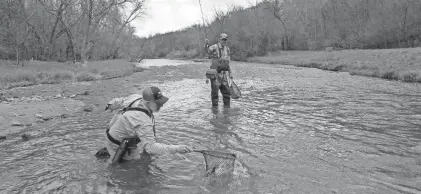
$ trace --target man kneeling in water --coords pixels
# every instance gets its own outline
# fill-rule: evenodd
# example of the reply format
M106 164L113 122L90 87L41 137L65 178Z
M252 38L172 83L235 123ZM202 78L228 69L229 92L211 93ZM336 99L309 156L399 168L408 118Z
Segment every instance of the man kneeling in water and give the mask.
M113 159L113 163L118 162L122 159L126 160L141 159L141 154L145 152L152 155L155 155L167 153L188 153L192 151L192 148L186 145L166 145L161 143L157 143L155 139L155 122L153 114L154 112L158 112L163 105L168 101L168 97L163 96L160 89L156 87L148 87L143 90L142 95L137 94L133 94L127 97L113 99L107 105L106 110L118 110L117 114L112 119L109 124L109 128L106 133L109 141L107 146L108 150L116 152Z

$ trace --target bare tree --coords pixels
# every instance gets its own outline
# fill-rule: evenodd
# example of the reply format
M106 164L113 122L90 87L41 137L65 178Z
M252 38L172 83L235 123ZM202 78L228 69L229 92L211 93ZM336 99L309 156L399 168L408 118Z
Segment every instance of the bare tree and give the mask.
M54 23L53 25L49 36L50 54L49 58L51 58L53 53L55 52L55 40L59 38L64 34L66 34L68 39L68 43L67 48L69 48L67 52L65 53L72 53L72 60L75 60L76 56L75 57L76 53L74 50L74 38L70 28L74 27L79 21L80 23L80 19L76 19L73 23L69 24L67 24L64 18L64 13L68 8L70 6L74 6L75 0L60 0L55 2L58 3L58 8L53 7L45 0L38 0L38 1L48 13L52 16L54 16ZM72 17L76 17L78 16L74 16Z
M286 16L284 7L285 1L283 0L269 0L268 3L267 9L272 13L274 17L280 21L284 30L284 36L283 34L284 40L283 48L286 50L288 50L290 49L289 40L289 35L288 30L286 24Z
M206 26L208 23L207 21L205 22L204 14L202 8L201 0L199 0L199 4L201 12L201 14L203 22L204 29L206 40L208 37Z
M249 4L251 5L251 8L254 12L256 20L257 26L258 31L259 29L260 34L262 33L262 29L260 27L261 25L260 24L259 13L258 0L254 0L256 1L254 3L249 0Z
M400 48L402 47L401 42L402 38L404 39L408 47L410 44L409 45L408 34L408 13L410 9L410 6L415 2L412 0L404 0L398 2L394 1L393 0L392 5L394 12L392 13L398 28L399 29L397 34L396 35L398 45Z
M224 23L227 16L226 15L224 11L220 9L218 9L214 7L214 13L215 21L219 23L220 27L219 32L224 31Z
M17 66L19 66L21 57L21 47L24 47L25 42L30 34L30 28L28 25L28 21L34 16L35 12L29 13L29 16L25 8L25 4L24 0L18 0L14 1L6 1L5 8L6 14L6 18L5 20L7 24L7 36L11 38L11 46L14 47L17 62Z
M90 34L95 34L98 27L106 16L114 9L117 7L119 8L123 7L128 4L134 5L134 9L130 13L128 17L127 15L122 23L123 27L119 29L124 29L125 26L135 19L139 17L144 13L143 10L145 1L143 0L98 0L97 2L93 0L87 0L85 1L81 0L81 6L83 11L84 19L83 32L84 30L83 42L81 46L81 59L85 65L87 62L87 53L91 50L93 46L93 42L90 38Z
M116 7L117 9L121 9L124 14L123 18L114 18L118 23L120 26L116 32L112 44L110 51L111 51L113 58L117 58L118 50L127 38L123 39L123 41L121 41L119 45L117 45L117 41L122 35L123 30L127 27L129 26L130 22L134 21L134 20L142 17L145 13L145 0L129 0L125 4L121 4L120 7ZM126 9L128 12L128 14L125 14ZM120 20L121 19L124 21L120 22ZM119 15L116 16L120 17ZM133 8L128 8L131 7Z

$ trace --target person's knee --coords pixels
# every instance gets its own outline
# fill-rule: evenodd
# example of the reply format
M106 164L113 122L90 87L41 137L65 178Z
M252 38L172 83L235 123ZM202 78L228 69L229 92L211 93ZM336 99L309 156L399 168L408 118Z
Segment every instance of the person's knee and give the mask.
M225 88L221 88L221 93L223 96L223 97L227 98L225 97L230 97L230 92L228 88L224 87Z
M215 87L213 89L212 87L211 94L213 96L218 96L219 90L219 88Z

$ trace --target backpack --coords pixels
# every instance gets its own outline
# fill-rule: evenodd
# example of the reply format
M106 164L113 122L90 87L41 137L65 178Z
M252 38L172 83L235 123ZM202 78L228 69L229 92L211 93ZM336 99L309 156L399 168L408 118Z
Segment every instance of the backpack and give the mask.
M219 50L218 48L219 52L219 63L217 67L217 71L219 72L224 71L228 71L229 67L229 61L225 59L222 58L222 50L218 45Z
M218 44L218 52L219 56L218 58L214 58L211 60L211 64L210 69L215 69L219 74L222 71L228 71L229 67L229 61L225 59L222 58L222 49L221 49ZM209 79L208 73L206 75ZM210 71L209 74L211 73Z

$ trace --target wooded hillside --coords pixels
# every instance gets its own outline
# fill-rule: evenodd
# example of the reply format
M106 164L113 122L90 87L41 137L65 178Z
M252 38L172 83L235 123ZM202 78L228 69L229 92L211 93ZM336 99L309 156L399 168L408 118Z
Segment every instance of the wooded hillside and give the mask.
M229 36L229 40L234 60L243 60L248 57L264 55L273 50L317 50L329 47L345 49L398 48L411 47L419 45L421 33L421 0L415 0L266 0L247 8L232 6L227 11L215 10L214 19L179 31L142 38L136 37L134 28L129 23L144 14L145 0L1 0L0 5L0 59L75 61L98 60L114 58L135 58L144 57L148 58L165 57L171 58L204 56L203 49L204 39L208 38L211 43L215 43L219 34L225 31Z
M230 7L227 11L215 10L214 20L206 23L206 28L202 25L195 25L179 31L158 35L142 40L142 53L147 57L195 57L203 54L203 44L206 37L214 44L219 33L224 32L228 33L234 59L241 60L253 56L264 55L273 50L317 50L332 47L340 49L373 49L413 47L419 45L421 33L421 0L415 0L277 0L268 0L256 4L250 8Z

